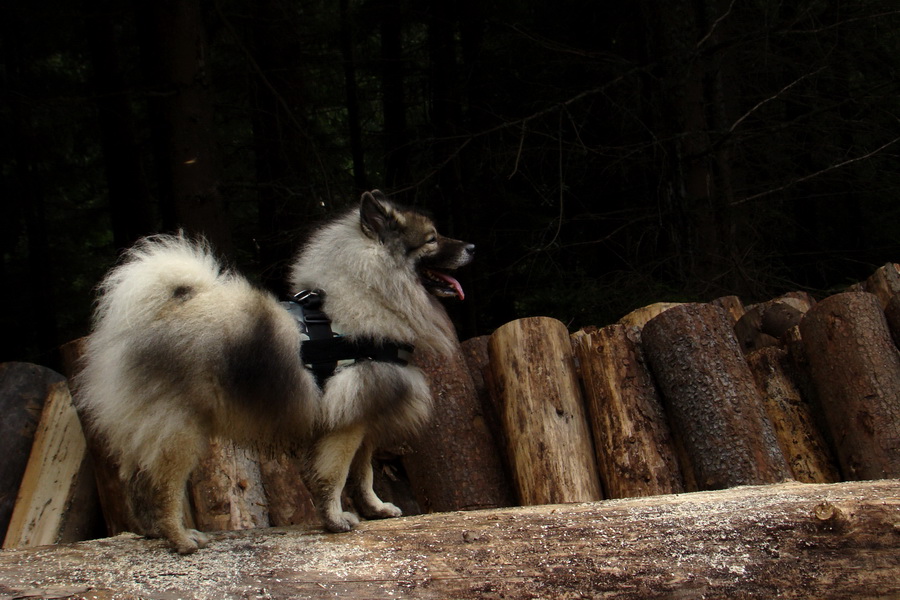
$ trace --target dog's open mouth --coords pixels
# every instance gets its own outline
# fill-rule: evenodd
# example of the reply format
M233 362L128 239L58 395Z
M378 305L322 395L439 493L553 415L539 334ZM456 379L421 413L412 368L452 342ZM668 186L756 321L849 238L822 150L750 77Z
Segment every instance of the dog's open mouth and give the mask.
M427 267L420 267L419 272L420 278L425 288L432 294L438 297L454 297L464 301L465 296L464 291L458 280L450 275L442 271Z

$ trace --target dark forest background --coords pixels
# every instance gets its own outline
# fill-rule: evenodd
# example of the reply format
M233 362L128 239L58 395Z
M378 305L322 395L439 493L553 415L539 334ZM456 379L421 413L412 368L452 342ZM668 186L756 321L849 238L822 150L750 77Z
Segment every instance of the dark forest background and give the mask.
M486 332L515 317L540 314L558 317L573 328L610 323L636 307L663 300L706 300L733 293L750 303L796 288L821 293L867 276L878 265L900 258L900 7L895 0L816 1L732 0L553 0L330 0L155 0L48 0L4 3L0 9L0 278L0 360L28 360L55 366L57 345L87 332L93 287L121 250L142 234L181 227L205 233L237 267L280 294L284 265L315 223L376 187L435 214L445 233L477 243L478 259L461 277L470 299L452 308L462 338Z

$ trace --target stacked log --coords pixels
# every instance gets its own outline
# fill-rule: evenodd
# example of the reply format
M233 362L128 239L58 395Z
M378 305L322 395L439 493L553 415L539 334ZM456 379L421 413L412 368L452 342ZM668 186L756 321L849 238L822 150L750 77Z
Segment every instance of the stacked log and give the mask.
M515 503L513 491L500 457L499 447L485 417L483 407L461 347L457 346L453 355L447 358L425 353L415 353L414 362L425 374L432 392L434 406L431 419L417 436L409 441L410 451L403 456L403 462L413 486L413 492L420 507L427 512L441 512L510 506Z
M620 498L657 495L683 492L684 487L669 428L659 396L654 385L639 343L639 328L623 325L612 325L601 329L590 328L573 335L595 446L597 463L605 494L610 498Z
M499 409L508 458L519 499L525 505L592 501L603 498L595 462L593 447L575 367L574 357L568 331L562 323L553 319L537 317L513 321L496 330L489 341L492 386Z
M720 307L710 304L685 304L660 314L645 326L642 333L643 346L665 402L668 413L685 453L683 467L692 472L693 480L700 489L720 489L740 485L774 483L789 478L789 471L763 407L762 398L736 339L727 313Z
M873 294L849 292L832 296L820 302L800 325L801 334L821 407L845 478L855 480L900 477L900 353L892 341L886 320L877 297Z

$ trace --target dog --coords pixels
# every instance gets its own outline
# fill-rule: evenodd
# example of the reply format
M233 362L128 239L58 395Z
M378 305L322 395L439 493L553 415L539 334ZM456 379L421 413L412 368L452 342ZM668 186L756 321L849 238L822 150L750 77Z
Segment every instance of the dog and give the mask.
M188 554L208 545L208 536L183 525L184 486L212 436L223 436L244 444L265 444L299 456L304 478L325 528L333 532L349 531L360 521L356 514L344 510L340 497L345 487L360 515L369 519L401 516L398 507L379 499L373 489L372 452L377 445L397 442L415 432L428 417L432 401L424 374L401 358L355 357L336 366L320 381L305 362L306 343L297 320L273 295L250 284L244 277L222 266L207 243L178 234L146 237L129 250L99 285L92 330L87 339L84 366L76 384L78 406L119 464L136 530L146 536L166 538L178 553ZM425 214L396 205L377 190L363 194L358 206L316 230L292 264L289 279L292 289L316 295L319 316L324 315L342 342L352 347L423 350L445 356L453 351L457 337L439 298L465 297L461 285L448 273L471 262L475 251L472 244L442 236Z

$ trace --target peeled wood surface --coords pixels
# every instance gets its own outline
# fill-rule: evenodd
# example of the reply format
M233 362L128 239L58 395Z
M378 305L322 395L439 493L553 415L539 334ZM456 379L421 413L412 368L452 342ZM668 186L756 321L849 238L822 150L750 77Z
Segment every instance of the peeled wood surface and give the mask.
M892 598L900 596L900 536L896 527L900 506L900 480L817 485L793 483L709 492L601 502L438 514L363 523L351 533L337 535L299 529L266 529L214 534L209 548L187 557L175 555L159 540L143 540L130 535L64 546L0 552L0 598L191 598L199 600L318 598L364 599L477 599L592 598L607 599L794 598L841 599Z
M639 344L640 331L634 326L611 325L600 329L587 328L572 336L580 367L598 465L605 495L609 498L622 498L684 492L682 479L666 417Z
M619 319L619 324L641 328L649 321L663 312L669 309L680 305L680 303L664 302L660 302L636 309Z
M216 439L211 442L209 449L191 475L189 489L194 510L194 520L196 528L205 531L219 531L269 526L269 516L261 479L257 452L238 446L231 441Z
M869 479L887 477L900 477L900 354L892 341L878 298L872 294L851 292L832 296L820 302L807 315L800 327L803 342L821 408L835 444L835 450L845 479Z
M37 428L28 462L26 466L4 541L3 548L44 545L77 539L94 532L80 530L89 526L93 512L83 504L96 503L96 495L93 491L93 473L87 466L87 454L84 435L66 383L60 381L50 387ZM75 531L66 536L67 522L71 516ZM79 494L84 502L72 503ZM74 525L79 519L85 520L85 525ZM79 486L80 480L92 485Z
M591 438L574 364L574 357L569 335L565 325L555 319L537 317L508 322L492 334L489 343L492 385L499 407L510 466L520 501L525 505L596 500L602 497Z
M773 347L765 347L750 353L746 359L763 394L766 411L773 426L780 446L795 479L804 483L831 483L839 480L836 464L815 421L810 404L802 397L799 387L792 376L794 371L787 350Z
M692 471L699 489L717 489L739 485L773 483L789 478L789 471L763 407L761 396L734 334L729 317L722 308L709 304L686 304L667 310L649 322L642 331L642 343L675 431L683 447L682 468Z

